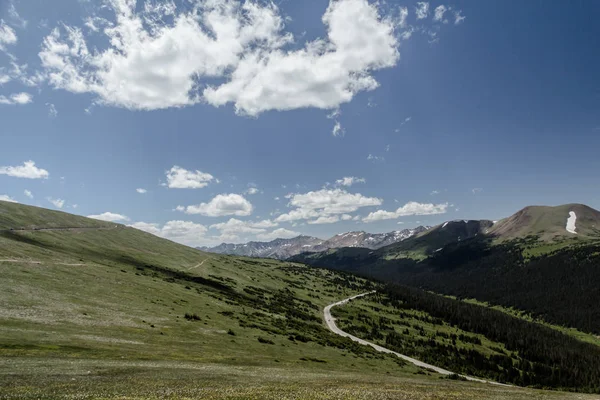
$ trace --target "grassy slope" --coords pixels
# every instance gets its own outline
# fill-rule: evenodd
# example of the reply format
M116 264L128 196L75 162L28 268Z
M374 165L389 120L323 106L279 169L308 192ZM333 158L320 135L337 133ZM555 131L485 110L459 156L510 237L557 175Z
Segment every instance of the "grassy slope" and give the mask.
M310 333L291 327L286 334L268 333L266 329L277 332L277 320L294 320L287 314L292 308L319 319L324 305L364 290L365 281L355 281L352 288L345 287L339 274L268 260L256 260L207 254L133 229L120 226L116 229L94 230L0 232L0 261L0 273L0 398L54 398L60 394L109 398L194 396L244 398L251 396L278 398L285 396L305 398L329 395L333 398L392 398L532 398L559 395L522 389L490 388L470 383L441 381L437 377L415 376L413 366L398 366L395 359L366 350L357 351L343 344L325 345L326 340L342 340L325 330L320 322L312 323ZM0 214L3 227L109 227L114 225L35 208L0 202ZM286 287L292 291L287 309L277 310L266 300L285 292ZM302 334L311 341L289 340L289 333ZM185 313L196 314L200 320L189 321L184 318ZM259 337L273 343L259 343Z
M600 212L582 204L568 204L557 206L531 206L523 209L511 216L500 221L492 227L489 232L491 236L497 236L501 240L508 240L516 238L523 238L530 235L538 236L545 241L568 239L573 239L598 238L600 231ZM566 232L566 223L571 211L575 212L577 217L576 226L577 235Z

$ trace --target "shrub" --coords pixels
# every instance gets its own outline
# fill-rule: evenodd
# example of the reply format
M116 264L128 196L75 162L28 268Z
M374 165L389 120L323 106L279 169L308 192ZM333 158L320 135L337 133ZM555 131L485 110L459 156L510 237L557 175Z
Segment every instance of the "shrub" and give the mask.
M268 339L266 339L262 337L258 337L258 341L261 343L265 344L269 344L274 345L274 342Z
M193 313L185 313L184 317L186 320L193 321L200 321L201 319L197 314Z

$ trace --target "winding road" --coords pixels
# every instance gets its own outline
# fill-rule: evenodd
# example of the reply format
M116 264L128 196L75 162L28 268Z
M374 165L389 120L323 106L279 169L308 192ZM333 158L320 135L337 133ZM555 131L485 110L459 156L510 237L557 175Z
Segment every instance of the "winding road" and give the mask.
M347 337L354 341L364 345L370 346L380 352L393 354L400 358L417 366L430 369L438 373L445 375L450 375L454 374L453 372L428 364L402 354L393 351L362 339L358 338L339 329L335 323L335 318L332 317L331 312L331 308L345 304L352 300L375 293L375 291L365 293L359 294L340 301L329 305L324 308L324 318L329 329L333 332L341 336ZM463 375L459 375L470 381L506 386L513 386L492 381L488 381L478 378Z

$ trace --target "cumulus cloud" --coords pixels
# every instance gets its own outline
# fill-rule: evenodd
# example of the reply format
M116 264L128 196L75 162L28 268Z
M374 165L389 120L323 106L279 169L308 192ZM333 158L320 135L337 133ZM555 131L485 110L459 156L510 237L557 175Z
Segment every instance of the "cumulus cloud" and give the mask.
M259 189L255 187L250 187L243 193L250 195L254 195L259 193Z
M448 9L446 6L442 5L439 6L434 9L434 15L433 20L436 21L442 21L445 13Z
M18 203L19 202L9 196L4 194L5 195L0 195L0 201L10 202L14 203Z
M400 7L399 12L399 26L402 28L406 27L406 22L408 15L409 12L407 7Z
M161 227L159 224L142 222L137 222L129 226L152 234L167 239L172 240L179 243L190 246L199 246L207 242L205 235L207 231L206 226L188 221L175 220L173 221L169 221Z
M57 208L62 209L65 203L65 200L61 199L55 199L51 197L47 197L47 200Z
M253 210L252 204L242 196L238 194L221 194L214 197L210 202L197 205L193 205L185 207L179 205L176 210L183 211L188 214L198 214L211 217L216 217L233 215L238 216L247 216L251 214Z
M291 238L301 235L297 232L282 228L280 228L271 232L263 233L256 235L257 239L264 241L269 241L280 238L282 239Z
M146 194L147 192L147 190L142 188L137 188L136 191L137 193L142 194Z
M186 189L196 189L206 187L209 183L215 179L211 174L202 172L198 170L192 171L187 170L178 166L173 166L170 170L166 171L167 184L165 185L169 188Z
M48 80L53 87L76 93L93 93L97 103L132 109L148 110L186 106L202 102L217 106L232 103L238 113L255 116L269 110L287 110L310 107L332 109L350 101L357 93L374 89L379 85L372 75L373 71L396 66L399 56L394 19L381 15L378 3L371 3L367 0L332 0L322 18L327 36L306 43L298 48L297 41L291 33L285 32L285 20L276 5L270 2L224 0L196 2L191 9L178 8L171 0L157 6L150 2L136 9L136 2L129 0L111 0L108 7L115 15L115 22L96 16L87 20L88 33L79 27L67 26L56 28L45 38L39 55ZM90 36L98 36L110 45L104 50L89 50ZM208 78L214 83L216 78L220 80L212 85L203 84Z
M345 135L345 131L343 127L342 129L341 123L339 121L335 121L334 128L333 126L332 134L334 137L343 136Z
M34 197L31 191L27 190L24 190L24 195L29 198L31 199L35 198Z
M336 185L349 187L355 184L360 183L366 183L366 179L365 178L351 177L344 177L341 179L335 181Z
M211 225L209 228L219 230L222 238L228 238L228 240L236 240L242 235L263 235L267 234L267 229L275 227L279 224L269 220L264 220L256 222L250 221L242 221L236 218L232 218L225 222Z
M9 96L0 95L0 105L24 105L32 102L33 96L28 93L24 92L19 92L21 93L16 93Z
M457 25L461 23L465 20L466 17L462 15L462 11L457 11L454 13L455 19L455 25Z
M32 179L48 179L49 173L47 170L36 167L35 162L30 160L25 162L22 166L4 166L0 167L0 175L7 175L12 177Z
M359 193L354 194L338 188L333 190L323 189L302 194L292 194L287 196L290 200L287 206L295 208L287 213L278 216L275 220L277 222L288 222L311 219L314 224L322 217L329 217L353 212L363 207L376 206L381 205L383 201L378 198L364 196ZM321 219L319 223L323 223L328 219ZM329 221L333 220L330 217Z
M420 215L427 215L442 214L446 213L448 207L448 203L441 204L437 204L412 202L408 202L403 206L394 211L377 210L377 211L369 213L363 220L363 222L372 222L384 220L394 219L405 216Z
M52 103L46 103L46 105L48 108L48 116L51 118L56 118L58 114L58 112L54 104Z
M332 215L330 216L322 216L316 219L317 220L308 221L308 224L328 224L335 223L339 222L340 218L338 215Z
M484 190L481 188L474 188L471 190L473 194L477 194L482 192Z
M17 36L14 30L3 21L5 20L0 20L0 50L5 50L7 45L13 45L17 43Z
M429 3L427 2L417 2L416 4L415 11L417 19L426 19L429 13Z
M383 162L385 161L385 157L381 156L377 156L372 154L370 154L367 156L367 160L371 161L374 163Z
M104 212L104 213L97 215L89 215L88 218L111 222L125 222L130 220L127 216L110 212Z

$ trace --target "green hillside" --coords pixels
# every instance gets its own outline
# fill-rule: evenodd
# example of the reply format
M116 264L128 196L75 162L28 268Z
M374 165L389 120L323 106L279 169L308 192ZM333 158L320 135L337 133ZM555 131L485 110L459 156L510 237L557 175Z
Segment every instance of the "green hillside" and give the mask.
M524 238L528 236L536 236L543 241L581 240L600 237L600 212L582 204L568 204L559 206L530 206L523 209L511 216L498 222L489 230L488 235L501 240L508 240L518 238ZM576 234L567 231L566 227L570 212L574 212L576 216Z
M389 282L398 282L461 298L472 298L495 305L517 309L549 323L600 335L600 294L597 283L600 279L600 230L600 212L579 203L554 207L536 206L527 207L511 216L492 225L491 221L452 221L437 226L419 235L372 252L365 249L345 249L320 253L299 255L291 260L316 266L351 272ZM575 214L574 233L567 231L567 221L571 213Z
M0 398L172 398L191 397L214 398L425 398L485 399L547 397L564 398L564 393L550 393L445 380L431 373L420 374L417 368L328 332L322 320L322 309L327 304L373 288L375 283L341 273L305 267L294 263L207 254L128 227L22 205L0 202L3 228L0 235Z

